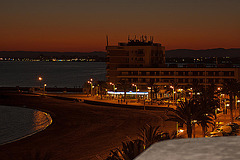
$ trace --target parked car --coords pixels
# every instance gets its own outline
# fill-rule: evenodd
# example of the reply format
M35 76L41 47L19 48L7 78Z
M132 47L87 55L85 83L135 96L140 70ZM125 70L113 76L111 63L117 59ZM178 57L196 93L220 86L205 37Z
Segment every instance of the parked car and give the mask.
M225 126L221 126L221 127L216 129L212 132L210 132L210 137L223 136L230 135L232 132L232 127L227 125L223 125Z
M240 120L240 115L235 118L236 120Z
M226 124L231 127L233 132L235 132L239 127L240 126L236 123L228 123L230 124Z

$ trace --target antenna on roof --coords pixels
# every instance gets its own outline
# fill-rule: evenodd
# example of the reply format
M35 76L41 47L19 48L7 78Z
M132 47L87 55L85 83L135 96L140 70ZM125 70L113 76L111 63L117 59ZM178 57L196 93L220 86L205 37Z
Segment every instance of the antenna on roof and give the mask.
M108 35L106 35L106 39L107 45L108 47Z

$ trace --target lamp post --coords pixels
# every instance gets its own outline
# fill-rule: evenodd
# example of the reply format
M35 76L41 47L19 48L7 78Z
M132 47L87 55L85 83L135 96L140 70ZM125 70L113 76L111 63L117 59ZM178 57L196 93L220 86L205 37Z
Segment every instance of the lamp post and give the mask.
M93 83L93 79L89 79L91 80L87 82L89 83L91 88L90 87L91 95L92 97L92 93Z
M174 92L174 87L172 86L169 87L173 89L173 104L175 102L175 98L174 94L175 90Z
M137 85L136 84L132 84L132 86L136 87L136 100L137 98Z
M115 84L111 82L109 84L113 86L114 95L113 96L115 99Z
M45 82L43 90L43 94L45 94L45 90L47 85Z
M114 95L115 93L115 84L111 82L110 81L110 85L114 86L113 87Z
M41 85L42 77L39 77L38 79L40 83L40 88L41 90Z

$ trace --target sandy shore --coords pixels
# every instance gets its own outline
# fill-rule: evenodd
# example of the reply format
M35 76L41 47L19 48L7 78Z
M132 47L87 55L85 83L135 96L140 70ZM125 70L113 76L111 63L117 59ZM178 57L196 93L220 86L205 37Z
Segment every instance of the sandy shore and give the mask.
M27 138L8 144L0 146L0 154L1 160L14 159L21 159L18 157L24 157L26 154L38 152L49 152L53 160L92 160L99 159L98 156L105 158L109 154L111 149L121 146L121 142L124 141L137 138L138 129L146 123L154 125L161 125L163 126L162 130L170 130L174 129L174 122L162 122L162 119L165 113L157 111L145 111L141 110L117 108L91 105L79 102L75 102L31 95L15 93L0 93L0 105L23 106L36 109L50 113L53 120L53 124L45 130Z

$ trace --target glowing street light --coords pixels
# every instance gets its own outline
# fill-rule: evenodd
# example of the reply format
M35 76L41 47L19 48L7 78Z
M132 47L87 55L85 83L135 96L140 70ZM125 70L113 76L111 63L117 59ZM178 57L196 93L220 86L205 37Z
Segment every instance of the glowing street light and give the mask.
M169 87L173 89L173 104L175 102L175 98L174 94L175 90L174 92L174 87L172 86Z
M115 84L111 82L109 84L113 86L113 90L115 94Z
M46 83L44 85L43 92L45 95L45 91L47 84Z
M132 84L132 86L136 87L136 100L137 98L137 90L138 92L137 85L136 84Z
M90 81L87 82L90 84L91 90L91 97L92 95L93 82L93 79L91 77Z
M41 89L41 85L42 77L38 77L38 79L40 82L40 87Z

